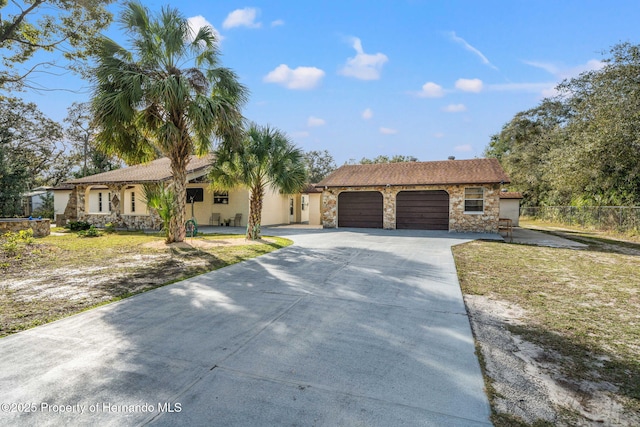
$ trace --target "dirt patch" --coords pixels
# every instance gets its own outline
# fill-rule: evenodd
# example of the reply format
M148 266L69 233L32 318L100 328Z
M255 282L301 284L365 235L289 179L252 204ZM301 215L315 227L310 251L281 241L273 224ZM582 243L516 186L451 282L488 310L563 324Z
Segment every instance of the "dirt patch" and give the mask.
M274 241L267 238L265 238L258 240L252 240L240 238L216 239L204 239L194 238L192 239L188 238L183 242L179 242L168 244L163 241L156 241L147 243L143 245L144 248L157 249L175 248L186 249L192 248L205 249L228 246L255 245L268 243L272 243Z
M511 332L511 327L525 324L527 313L517 305L479 295L465 295L464 298L477 344L481 352L485 373L489 378L488 389L491 395L495 425L521 425L520 419L528 425L578 426L635 426L640 425L640 415L627 410L616 397L617 387L608 382L589 381L572 379L563 374L561 355L546 350Z

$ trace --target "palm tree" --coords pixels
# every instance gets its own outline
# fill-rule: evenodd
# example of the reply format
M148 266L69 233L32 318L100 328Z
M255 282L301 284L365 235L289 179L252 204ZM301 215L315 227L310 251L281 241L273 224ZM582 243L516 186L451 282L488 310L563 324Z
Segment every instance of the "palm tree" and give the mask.
M283 132L267 126L262 127L252 123L248 128L242 144L237 150L231 150L221 149L217 151L216 158L209 176L214 190L230 190L239 186L245 186L250 192L250 210L246 235L247 239L255 240L260 238L260 228L263 200L266 189L270 186L285 194L292 194L302 190L306 182L306 171L303 152L295 147Z
M243 124L240 108L247 98L247 91L231 70L219 66L219 55L216 37L211 27L202 27L194 34L187 21L176 9L165 8L156 16L152 16L147 8L137 2L128 2L119 21L129 37L131 51L105 37L101 38L95 73L95 85L92 106L99 132L97 138L102 148L121 157L128 163L148 161L163 156L169 157L173 176L174 211L169 224L167 243L183 241L185 237L186 171L191 154L206 155L212 148L212 141L219 141L221 146L232 146L241 140Z

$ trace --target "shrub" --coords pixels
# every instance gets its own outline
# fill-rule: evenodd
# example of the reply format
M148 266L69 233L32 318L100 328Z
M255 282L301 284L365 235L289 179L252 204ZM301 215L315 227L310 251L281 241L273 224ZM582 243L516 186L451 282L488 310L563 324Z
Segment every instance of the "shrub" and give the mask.
M77 235L80 237L99 237L102 235L99 230L92 225L86 230L82 230L78 231Z
M77 231L88 230L91 228L91 224L85 221L71 221L67 224L66 228L68 228L72 231Z
M107 233L112 233L116 231L115 229L115 225L113 223L109 222L110 223L106 223L104 227L104 231Z
M10 257L19 257L22 253L24 249L24 246L33 244L36 241L33 237L33 229L25 229L27 230L22 230L16 233L10 232L0 236L1 248L5 256Z

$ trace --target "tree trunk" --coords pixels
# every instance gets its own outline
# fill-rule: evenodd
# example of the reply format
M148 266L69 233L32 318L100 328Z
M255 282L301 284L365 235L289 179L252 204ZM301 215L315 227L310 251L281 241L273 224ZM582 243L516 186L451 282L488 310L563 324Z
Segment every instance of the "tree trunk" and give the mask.
M180 158L175 159L171 158L171 166L173 177L174 195L174 199L172 208L173 212L169 222L169 228L166 243L179 242L183 242L186 236L185 225L186 197L186 164L189 160Z
M252 240L256 240L260 239L260 233L261 215L264 193L262 186L256 186L251 190L250 209L246 234L246 238Z

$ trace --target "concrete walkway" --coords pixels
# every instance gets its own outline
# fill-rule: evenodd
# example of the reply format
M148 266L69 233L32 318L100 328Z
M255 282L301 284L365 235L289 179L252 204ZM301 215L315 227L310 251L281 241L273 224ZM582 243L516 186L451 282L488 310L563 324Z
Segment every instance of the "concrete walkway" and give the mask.
M288 230L277 230L295 240L295 245L265 256L171 285L0 340L0 425L218 425L222 426L341 425L393 426L398 425L435 425L458 426L489 425L490 411L450 248L454 245L485 236L398 230Z
M567 239L547 233L526 228L517 227L513 229L513 243L527 244L532 245L560 248L583 249L587 248L589 245Z

